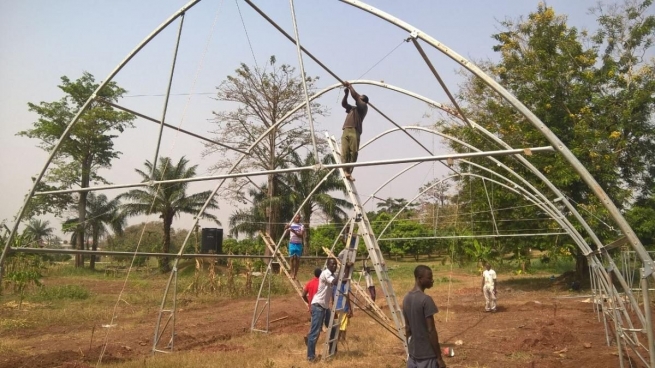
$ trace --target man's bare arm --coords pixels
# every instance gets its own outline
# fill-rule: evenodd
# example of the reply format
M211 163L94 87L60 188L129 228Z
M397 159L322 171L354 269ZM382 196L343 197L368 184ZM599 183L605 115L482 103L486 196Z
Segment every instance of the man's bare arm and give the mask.
M348 84L348 88L350 91L350 93L355 101L359 101L361 97L355 90L353 86L350 84Z
M342 107L346 109L348 109L349 105L347 101L349 93L349 89L347 87L345 90L345 94L342 100Z
M437 357L441 357L441 351L440 346L438 340L438 336L433 315L426 318L426 322L428 331L428 338L431 345Z

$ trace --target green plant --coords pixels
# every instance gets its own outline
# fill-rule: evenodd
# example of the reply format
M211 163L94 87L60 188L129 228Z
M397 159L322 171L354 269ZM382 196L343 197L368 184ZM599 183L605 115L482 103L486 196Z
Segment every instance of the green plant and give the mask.
M42 269L45 269L42 259L38 255L34 255L21 253L17 253L8 258L6 269L7 270L5 278L6 282L11 285L12 289L15 294L19 294L19 309L20 309L27 289L31 286L42 286L40 279L43 277L41 273Z
M82 300L87 299L90 295L89 291L84 287L77 285L57 285L59 286L41 287L38 292L28 297L30 300L37 301L48 301L69 299L78 300Z

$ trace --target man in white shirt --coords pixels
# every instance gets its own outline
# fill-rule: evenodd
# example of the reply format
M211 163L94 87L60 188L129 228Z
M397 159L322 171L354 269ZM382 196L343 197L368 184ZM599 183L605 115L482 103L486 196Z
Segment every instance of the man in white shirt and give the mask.
M495 271L491 269L491 266L488 262L485 267L486 269L482 275L482 290L485 297L485 312L496 312L496 275Z
M317 360L315 352L316 344L321 331L321 326L325 319L326 312L328 309L333 293L333 287L338 281L334 274L337 268L337 264L336 259L330 258L327 262L327 268L323 271L319 277L319 284L318 289L311 302L311 321L310 330L308 335L307 348L307 358L311 363Z

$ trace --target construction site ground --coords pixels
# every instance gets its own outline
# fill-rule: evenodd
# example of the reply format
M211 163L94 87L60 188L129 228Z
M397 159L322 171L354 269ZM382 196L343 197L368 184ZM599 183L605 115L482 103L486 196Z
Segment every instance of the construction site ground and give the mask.
M166 277L152 274L129 282L115 276L76 276L46 277L43 281L46 286L75 284L90 291L89 299L40 303L27 301L18 309L16 295L4 293L0 306L0 368L81 367L306 367L306 348L302 339L309 329L309 313L298 295L292 292L271 297L270 332L266 334L250 332L255 300L253 296L230 298L208 294L178 293L174 346L172 354L152 354L153 333ZM535 367L546 368L619 367L619 358L611 328L608 347L602 315L595 312L588 290L569 291L567 277L557 276L554 281L546 274L520 276L499 274L497 313L486 313L478 275L455 268L451 271L446 268L435 271L435 286L428 291L439 307L436 322L440 341L454 350L454 356L445 358L448 367ZM359 309L355 309L346 337L336 356L312 365L319 367L404 367L405 354L400 340ZM411 287L411 278L393 283L400 300ZM382 291L378 288L378 305L386 310ZM325 332L319 338L318 353L322 355ZM644 366L632 356L632 366ZM395 281L393 268L389 275ZM312 271L303 269L304 276ZM624 354L626 366L630 364Z

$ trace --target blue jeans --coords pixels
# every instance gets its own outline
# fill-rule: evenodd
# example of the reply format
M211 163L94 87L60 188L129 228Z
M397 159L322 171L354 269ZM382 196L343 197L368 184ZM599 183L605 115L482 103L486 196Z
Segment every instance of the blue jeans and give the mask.
M308 360L313 360L316 356L315 352L316 344L318 340L321 330L321 326L324 322L325 319L326 309L317 304L311 304L311 321L310 330L308 335L307 350L307 356Z

